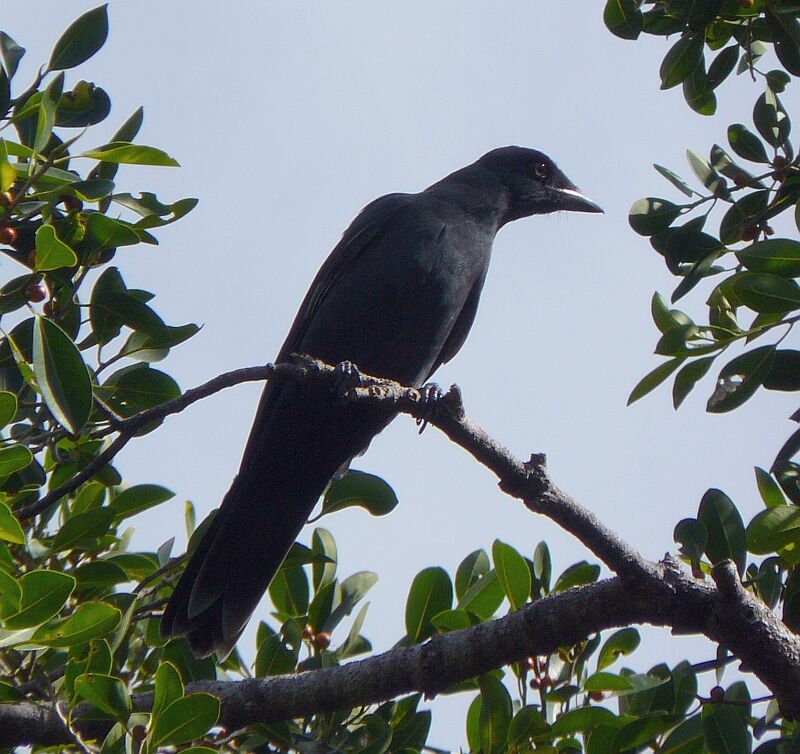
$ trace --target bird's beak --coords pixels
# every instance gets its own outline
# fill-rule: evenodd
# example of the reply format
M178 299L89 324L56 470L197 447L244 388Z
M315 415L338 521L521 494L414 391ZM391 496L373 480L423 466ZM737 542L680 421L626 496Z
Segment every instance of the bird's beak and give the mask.
M603 209L583 194L576 188L558 188L559 198L559 209L581 212L594 213L604 213Z

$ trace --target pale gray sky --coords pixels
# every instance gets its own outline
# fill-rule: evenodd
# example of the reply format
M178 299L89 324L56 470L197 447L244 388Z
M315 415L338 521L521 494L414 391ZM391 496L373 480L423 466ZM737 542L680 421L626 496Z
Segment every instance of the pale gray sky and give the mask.
M703 412L713 375L674 413L667 387L626 409L627 395L641 376L660 362L651 353L657 338L648 311L653 290L669 293L675 283L658 256L626 224L629 204L647 194L675 199L676 191L649 167L658 161L689 177L685 148L705 153L731 122L746 122L759 89L743 77L722 86L718 116L705 119L686 108L679 89L659 92L658 67L667 46L660 38L625 43L604 30L601 2L340 2L110 2L111 38L99 54L67 78L93 80L112 94L113 114L88 141L100 143L141 103L146 119L137 141L164 148L182 163L182 170L122 168L120 190L154 190L164 201L197 195L201 204L188 218L160 233L161 246L120 250L115 260L129 284L157 292L153 305L170 324L203 323L201 334L173 352L163 367L189 388L220 372L273 359L313 274L357 211L379 194L420 189L495 147L515 143L542 149L608 213L604 216L566 214L522 220L501 231L475 326L461 353L435 376L442 385L460 384L469 415L520 456L546 451L553 479L654 560L675 549L671 532L678 519L695 515L700 496L711 485L726 489L747 519L760 509L751 467L769 464L789 429L792 398L761 394L735 413L712 417ZM341 575L368 568L379 573L364 631L379 651L402 636L405 596L416 571L439 563L452 572L465 554L500 537L529 556L540 538L549 541L558 570L590 555L570 537L498 492L494 477L431 428L418 438L413 421L400 417L355 465L388 479L401 501L389 518L373 519L360 510L322 519L338 540ZM128 481L162 483L178 493L173 503L137 520L137 543L153 548L174 534L183 548L183 499L192 499L202 516L220 502L237 465L261 388L249 385L226 392L193 407L124 451L117 461ZM66 24L96 2L37 0L3 8L2 27L28 50L18 79L26 84ZM651 631L648 644L627 663L642 671L658 660L707 659L714 647ZM437 703L430 743L448 748L463 743L466 696ZM700 317L705 296L700 291L686 304ZM252 652L253 630L240 643L246 656ZM791 113L792 92L783 97Z

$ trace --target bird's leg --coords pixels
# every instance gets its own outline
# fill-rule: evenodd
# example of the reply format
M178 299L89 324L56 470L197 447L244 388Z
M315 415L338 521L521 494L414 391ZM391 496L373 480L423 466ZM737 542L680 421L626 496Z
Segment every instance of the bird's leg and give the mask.
M423 406L423 414L416 419L416 423L419 428L419 434L423 433L429 422L434 416L439 402L443 395L441 387L435 383L427 383L418 389Z
M363 379L360 371L356 365L349 361L342 361L335 366L334 370L335 374L332 392L336 397L338 403L343 403L347 402L347 392L352 389L363 386Z

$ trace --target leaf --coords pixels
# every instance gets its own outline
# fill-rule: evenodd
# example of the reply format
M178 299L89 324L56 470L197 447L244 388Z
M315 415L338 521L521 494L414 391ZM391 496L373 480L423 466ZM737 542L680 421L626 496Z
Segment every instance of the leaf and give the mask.
M459 600L457 608L470 612L483 620L487 620L492 617L501 604L504 598L504 594L494 569L492 569L475 582L470 587Z
M0 501L0 539L16 544L24 545L26 542L25 534L19 522L16 518L7 504Z
M102 122L109 115L111 108L111 101L106 91L90 82L79 81L70 92L65 92L59 100L55 120L55 126L70 128L81 128Z
M107 145L90 150L76 156L86 158L100 160L104 162L120 164L131 164L159 166L179 167L179 163L162 150L150 146L138 145L122 142L113 142Z
M706 410L711 413L723 413L737 408L750 398L771 372L775 357L775 345L770 345L753 349L735 358L723 367L717 379L717 384L714 392L708 400Z
M151 715L153 721L157 720L163 710L175 701L183 697L184 691L184 686L179 672L173 663L166 661L161 661L155 673L154 694Z
M727 559L732 560L737 566L739 574L743 575L746 564L746 556L747 544L744 526L740 515L730 498L720 490L712 488L705 493L700 503L697 518L705 527L708 537L705 552L711 562L715 564Z
M151 744L153 748L166 745L178 745L200 738L212 728L218 720L220 709L220 700L210 694L204 693L193 693L173 702L164 709L156 720L150 735Z
M684 366L677 374L673 386L673 407L677 409L699 380L708 372L716 357L714 356L709 356L694 360Z
M607 0L603 15L604 22L611 33L623 39L634 40L638 38L642 30L643 19L639 3L634 0Z
M34 151L40 152L44 150L51 138L55 121L55 104L47 92L43 92L39 101L37 111L37 120L35 136L32 144Z
M756 272L745 272L734 276L731 281L731 287L742 304L759 313L780 313L787 312L800 307L800 288L794 280L788 280L778 275Z
M324 495L321 516L353 506L362 507L374 516L381 516L386 515L394 509L398 503L396 495L390 485L380 477L360 471L349 470L344 476L333 480Z
M312 536L312 550L314 554L324 556L328 561L315 560L312 565L313 582L315 590L319 592L321 588L333 582L336 573L338 553L336 543L330 532L322 528L316 528Z
M600 566L595 564L589 564L584 560L567 567L557 579L552 589L553 592L561 592L574 587L596 582L600 573Z
M485 754L501 754L506 751L506 745L508 729L512 718L512 703L508 692L500 681L494 675L486 674L479 678L479 684L481 691L481 706L479 720L480 749Z
M16 73L19 63L26 50L17 43L4 31L0 31L0 55L2 55L2 60L9 79L13 78Z
M88 701L102 711L118 719L126 719L131 707L131 701L124 684L119 678L104 674L96 673L86 673L75 679L75 694Z
M683 364L686 358L682 356L673 358L668 361L661 364L646 375L639 381L632 391L626 405L630 405L649 393L669 378L670 375Z
M36 379L46 405L58 423L72 434L78 434L88 420L92 406L92 384L85 364L74 343L62 329L48 319L36 316L33 331L33 365Z
M653 167L665 178L683 193L690 198L697 193L681 178L671 170L658 164L653 164Z
M633 685L625 678L616 674L602 671L598 671L587 678L583 685L584 691L626 691L633 690Z
M123 417L131 416L141 411L155 407L180 396L180 388L172 377L143 363L139 363L119 370L108 377L99 390L109 405Z
M298 650L294 650L287 646L280 634L272 634L259 644L255 662L255 673L257 677L265 677L292 673L295 669L298 659Z
M75 579L69 575L49 570L37 570L23 574L18 580L22 595L19 608L14 612L4 617L4 628L11 630L29 628L40 625L58 613L74 589Z
M751 746L746 724L742 717L735 707L727 704L703 704L701 712L702 726L706 745L712 754L749 754Z
M130 223L109 217L99 212L89 212L87 216L85 234L81 247L83 254L95 254L100 251L121 246L138 244L141 240L139 235Z
M638 631L633 628L625 628L617 631L608 638L604 643L598 655L597 666L598 671L603 670L613 664L620 655L629 655L639 646L641 639Z
M735 44L725 48L717 55L708 68L708 85L713 89L720 85L733 71L739 57L739 45Z
M769 554L777 552L788 546L797 547L800 543L800 507L780 504L758 513L748 525L746 534L747 544L747 549L754 554Z
M787 349L778 349L775 353L775 357L771 371L765 379L763 385L766 389L780 391L800 391L800 351Z
M175 493L165 487L153 484L142 484L130 487L122 491L111 501L110 508L113 513L113 520L116 525L123 520L162 503L173 498Z
M36 253L34 270L38 272L54 270L66 267L74 267L78 262L77 256L70 247L57 238L55 228L51 225L42 224L35 233Z
M12 445L4 448L0 448L0 479L6 478L11 474L26 468L33 462L33 456L30 450L26 447L22 445Z
M765 92L758 98L753 111L753 120L760 135L773 147L780 147L786 142L789 136L791 126L789 118L779 99L771 89L767 88Z
M364 598L368 592L377 582L378 578L377 574L367 571L361 571L347 577L340 584L341 601L336 604L330 615L325 621L322 630L331 633L346 615L350 615L356 604Z
M121 618L121 611L109 604L102 602L86 602L79 604L72 615L53 624L45 625L38 629L31 638L30 643L36 645L55 647L70 647L85 643L91 640L105 636L115 629Z
M708 538L708 534L703 523L697 519L691 518L684 518L676 524L673 534L674 541L680 545L680 552L689 559L695 570L698 569L702 556L706 549Z
M271 582L269 588L269 595L275 607L284 617L300 617L306 614L309 604L309 587L307 577L303 567L293 567L289 568L281 568Z
M459 601L470 587L490 570L490 564L488 556L484 550L480 549L471 553L463 559L456 570L455 583L455 592Z
M611 723L616 717L611 710L597 706L587 706L568 711L558 717L549 730L547 734L557 737L569 736L579 732L584 732L603 724Z
M778 484L768 472L758 467L754 467L758 490L764 504L767 509L774 508L786 504L785 498Z
M114 517L114 510L105 507L91 509L85 512L74 515L66 520L54 537L51 546L52 552L60 552L75 548L81 549L81 547L95 543L100 537L108 532Z
M713 193L717 193L720 187L724 188L726 184L724 180L716 171L708 161L691 149L686 150L687 159L694 173L707 189Z
M700 35L689 35L681 37L670 49L663 60L660 68L661 86L662 90L671 88L681 83L699 64L703 56L704 38Z
M737 258L748 270L755 272L776 274L789 278L800 276L800 242L784 238L778 239L769 239L753 243L735 253Z
M681 213L681 207L663 199L652 197L648 197L639 200L633 204L629 212L629 223L634 231L641 235L648 236L666 229Z
M435 632L431 619L437 614L451 608L453 596L453 587L449 576L444 569L437 567L429 567L419 572L413 580L406 603L405 614L405 628L410 643L417 643L430 636Z
M769 163L770 161L765 148L760 139L742 124L734 124L728 127L727 136L732 149L742 158L752 162L763 163Z
M47 69L51 71L69 69L77 66L89 59L101 48L107 39L108 31L107 5L105 4L83 14L70 25L57 41L51 54Z
M531 590L531 573L524 558L512 546L495 539L492 549L492 556L498 579L512 610L517 610L528 601Z

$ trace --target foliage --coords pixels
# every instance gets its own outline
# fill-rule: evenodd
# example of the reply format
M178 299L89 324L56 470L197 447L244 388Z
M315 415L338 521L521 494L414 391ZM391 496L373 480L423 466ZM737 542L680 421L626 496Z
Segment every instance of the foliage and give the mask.
M124 484L110 453L131 416L182 396L178 383L154 365L198 331L196 324L167 325L152 306L153 293L127 286L121 269L130 246L157 243L157 230L193 210L193 198L164 203L152 191L133 194L116 189L120 165L178 165L161 149L133 143L143 121L141 108L120 126L111 142L88 147L90 128L110 115L110 95L96 84L79 80L67 88L66 74L100 50L109 31L105 5L78 18L57 40L46 67L21 91L15 79L24 48L0 31L0 251L20 269L0 289L0 668L0 702L29 701L59 702L71 724L79 714L110 721L101 752L151 752L190 745L186 752L298 750L404 754L425 748L432 717L418 693L378 705L259 726L230 734L216 726L220 701L206 693L187 693L186 684L198 679L266 677L333 666L372 649L363 631L374 573L338 574L336 542L325 528L314 529L310 549L296 544L269 590L274 613L258 626L252 667L236 653L222 663L192 658L185 640L162 641L157 618L185 559L171 557L171 538L153 552L131 552L128 519L174 497L157 483ZM790 122L779 96L800 69L800 9L756 0L701 2L608 0L604 21L617 36L676 35L660 69L663 89L681 84L689 107L705 116L714 113L717 89L735 68L763 84L753 111L754 129L733 123L726 133L734 157L716 144L707 159L691 151L688 162L703 188L694 188L667 168L655 167L686 199L645 198L634 205L629 219L679 278L672 303L701 285L716 282L707 300L709 322L698 324L655 294L651 313L661 335L655 352L668 358L636 386L630 400L637 400L674 375L673 397L676 408L730 347L744 349L720 367L708 410L734 410L761 389L800 391L800 352L781 347L800 316L800 241L771 237L774 219L791 209L800 228L800 167L789 140ZM719 685L731 658L724 647L706 664L657 665L643 674L619 664L640 645L637 629L630 627L490 672L446 691L473 696L465 724L469 749L475 753L585 751L590 754L660 750L674 754L745 754L764 735L763 754L796 735L773 702L756 707L744 682ZM719 489L707 491L695 517L678 522L674 532L682 556L699 577L722 559L734 560L747 587L795 628L800 627L800 490L795 455L800 447L800 430L788 439L770 470L756 469L756 480L765 508L746 526L731 499ZM555 575L548 547L542 542L528 555L499 540L466 556L452 575L438 565L423 569L410 583L400 646L471 626L598 579L600 567L582 560ZM374 515L389 514L398 500L386 481L353 471L328 487L319 516L357 505ZM784 69L760 72L759 61L772 45ZM698 675L714 671L716 684L707 698L699 693ZM152 711L135 711L132 698L152 691ZM196 541L194 507L185 503L187 533ZM708 226L714 210L723 215L714 234ZM137 435L158 429L151 421Z

